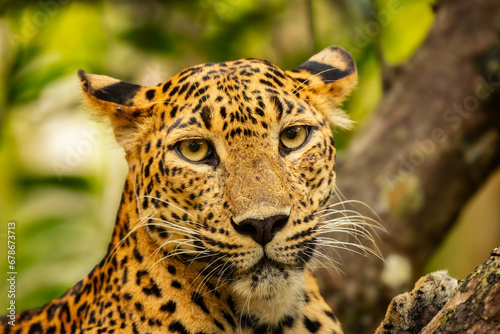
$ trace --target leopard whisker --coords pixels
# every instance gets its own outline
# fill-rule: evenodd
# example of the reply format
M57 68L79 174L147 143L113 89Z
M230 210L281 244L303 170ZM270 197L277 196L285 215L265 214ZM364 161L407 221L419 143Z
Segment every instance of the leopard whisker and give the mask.
M232 256L224 262L224 265L219 272L217 281L213 290L207 292L211 292L229 283L230 282L224 279L223 278L223 277L225 273L232 265L230 262L235 256L234 255ZM222 279L223 283L224 284L219 285ZM226 269L225 266L228 264L229 264Z
M335 217L333 213L324 214L317 217L321 219L321 226L325 227L331 226L342 225L346 225L359 226L365 229L368 229L372 231L386 232L386 229L377 221L369 217L365 217L360 215L354 214L350 214L350 212L344 212L343 215Z
M337 275L342 275L343 271L340 267L344 264L339 260L335 260L330 256L322 252L326 252L326 251L323 245L317 243L316 247L322 250L315 249L311 260L310 267L313 269L317 269L319 265L324 268L331 274L331 270L334 269ZM328 265L322 261L320 261L320 257L325 259L330 265ZM341 259L336 249L332 250L337 254L337 258Z
M204 248L208 251L208 254L206 255L201 256L197 256L189 261L189 263L188 267L191 266L194 261L202 259L209 257L213 257L214 255L212 251L208 249Z
M203 277L197 288L195 292L198 293L198 292L205 282L208 282L216 273L218 268L219 268L225 264L223 263L221 263L214 268L207 274ZM219 260L221 259L220 257Z
M376 242L375 237L379 235L371 233L375 227L370 224L364 222L346 221L343 219L328 222L324 225L318 227L315 231L320 234L345 233L351 236L359 243L361 243L359 238L365 239L369 241L376 247Z
M148 195L140 195L142 196L138 196L138 198L147 198L154 199L167 204L187 214L187 215L192 217L193 219L197 220L199 219L187 211L177 206L176 205L164 200L154 196Z
M371 254L377 257L383 261L383 256L378 248L373 249L362 244L344 241L335 240L330 238L326 238L318 237L318 244L321 244L325 246L339 249L343 249L358 254L365 256ZM359 249L360 251L355 250Z
M190 285L190 288L194 283L200 276L200 275L204 275L203 273L206 269L211 267L211 265L216 263L218 261L224 258L226 256L224 255L221 256L209 262L205 268L203 268L193 280ZM195 290L198 291L198 290L199 289Z
M334 239L330 237L318 237L318 242L322 242L326 243L327 241L331 244L335 244L336 245L340 244L347 245L357 245L356 248L365 250L369 249L371 253L376 254L378 258L382 258L382 255L374 240L371 235L364 235L364 234L360 236L355 233L351 232L344 232L354 238L355 242L342 241ZM361 237L367 240L371 243L370 247L365 245L361 242L360 237Z
M199 235L201 234L197 231L193 229L180 226L174 224L170 222L169 221L167 226L167 222L161 219L155 218L149 218L149 220L157 220L161 222L162 223L157 223L149 222L143 225L144 227L147 226L151 226L168 227L169 232L170 231L174 231L178 234L185 236L191 237L195 240L201 240L194 235Z
M318 245L320 244L325 247L340 249L351 251L357 254L361 255L366 256L366 252L360 252L347 247L347 246L351 246L357 248L361 248L362 250L363 246L355 243L344 242L340 241L334 242L336 241L329 242L318 240ZM364 248L367 248L366 245Z
M339 217L329 220L325 221L317 226L315 230L322 233L331 232L335 232L342 229L356 231L370 235L380 227L369 222L364 221L357 218L355 219L343 217ZM372 239L376 238L373 235Z
M155 266L159 263L171 257L186 254L200 253L200 251L196 251L184 250L181 252L177 252L169 253L169 255L163 257L158 260L152 265L146 270L149 271Z
M335 186L335 188L334 192L337 197L339 200L339 202L333 203L328 205L326 208L332 208L338 205L340 205L345 209L346 204L360 206L369 211L369 213L375 217L378 222L381 222L382 220L375 210L372 208L366 203L362 201L356 200L352 200L346 199L342 192L338 187L339 186ZM359 214L362 216L364 215Z
M179 225L164 219L160 218L150 218L150 220L156 220L161 222L164 223L169 226L169 228L174 230L183 231L192 234L196 234L201 235L201 233L197 230L193 228L185 226L181 226ZM160 224L158 224L161 226L164 226Z
M380 220L375 219L371 217L363 215L358 212L354 210L346 209L340 210L332 208L328 208L315 212L315 216L319 217L317 218L331 216L337 214L342 216L343 217L355 217L370 221L376 225L382 226L381 225Z
M197 293L201 285L210 280L210 278L216 274L218 269L219 269L222 265L223 269L226 263L224 262L218 265L214 268L207 274L205 276L201 281L201 282L196 291ZM224 256L222 258L226 256L224 254ZM221 259L220 257L219 259Z
M312 232L317 232L320 234L341 233L346 233L352 236L363 237L373 242L375 241L374 237L372 236L370 231L366 227L362 226L358 226L349 224L332 224L331 226L327 226L319 227Z
M136 230L142 227L146 224L147 220L147 218L139 218L135 221L140 223L137 224L121 239L109 253L110 254L109 259L111 259L115 256L118 251L118 249L122 246L126 239L132 235Z
M311 263L312 266L315 266L316 263L322 266L326 269L330 269L330 267L333 267L337 272L338 274L338 268L336 267L341 265L341 263L340 262L335 260L331 257L321 252L316 249L309 246L307 247L313 251L313 255L311 258L312 261L316 261ZM320 257L330 264L330 266L328 266L322 261L320 261ZM323 245L319 244L315 246L318 246L323 247Z
M222 287L230 283L231 282L227 280L223 280L225 281L222 284L218 285L217 285L212 289L208 291L204 294L202 295L204 296L215 291L216 291Z
M179 244L179 239L175 239L171 240L172 239L172 235L170 235L168 239L154 250L148 257L149 258L151 257L168 245L168 244L175 243ZM189 234L185 233L182 231L180 231L184 233L180 233L176 232L177 234L186 237L190 237L186 240L187 239L181 239L184 240L181 244L187 244L200 239ZM194 244L190 244L191 247L197 249L195 248L205 249L201 247ZM156 223L147 223L150 225L154 225L163 226L162 224Z
M236 256L234 255L228 259L226 260L224 265L222 269L220 270L218 279L216 285L217 286L219 282L223 277L227 270L229 270L232 266L233 265L230 261ZM227 268L224 269L227 263L228 264Z
M241 324L243 320L243 317L245 313L244 311L246 306L248 310L247 317L250 313L250 294L248 294L246 300L243 305L240 313L239 324ZM242 331L242 327L244 326L239 326L240 328L240 333L244 333Z
M167 245L173 243L177 244L177 245L174 249L174 251L176 251L178 247L185 244L195 248L194 251L196 251L200 252L206 249L204 247L188 244L193 240L186 240L182 242L179 242L179 239L175 239L173 240L168 240L161 245L156 248L148 257L148 259L155 255L157 253L161 250ZM202 249L200 250L196 250L196 248Z

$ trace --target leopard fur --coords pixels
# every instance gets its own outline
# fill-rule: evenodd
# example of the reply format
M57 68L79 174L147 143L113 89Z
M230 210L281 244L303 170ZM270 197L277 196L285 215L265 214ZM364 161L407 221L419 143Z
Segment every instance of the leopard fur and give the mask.
M129 167L114 230L106 256L90 273L62 296L42 307L16 315L16 327L10 328L3 319L0 331L7 333L193 333L341 333L340 323L321 296L308 266L313 255L318 226L315 213L327 203L335 184L335 150L331 127L346 127L349 123L343 112L336 108L355 86L357 75L355 63L349 54L341 47L330 47L317 54L293 71L284 71L265 61L251 59L205 64L188 68L164 83L149 88L131 84L110 77L79 72L84 94L95 110L96 117L110 120L116 139L124 149ZM208 145L212 154L201 162L189 160L178 151L181 142L191 145ZM284 147L280 141L285 129L300 128L307 133L303 144L297 148Z
M347 128L351 123L338 107L355 86L357 79L356 65L349 53L340 47L332 46L313 56L293 71L285 71L265 61L253 59L204 64L188 68L165 82L152 87L144 87L105 76L78 72L83 91L97 118L109 120L117 141L124 149L129 169L108 251L100 263L84 278L60 297L39 308L16 314L14 327L9 325L10 317L0 318L0 333L169 333L192 334L225 333L313 333L322 334L343 333L340 323L321 295L309 265L314 256L320 221L315 214L327 204L335 186L335 150L331 127Z

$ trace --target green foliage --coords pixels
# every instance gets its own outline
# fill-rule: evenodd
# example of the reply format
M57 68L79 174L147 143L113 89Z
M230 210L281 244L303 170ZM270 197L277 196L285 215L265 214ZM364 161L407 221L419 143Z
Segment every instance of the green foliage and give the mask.
M399 0L401 11L391 14L388 25L380 23L372 13L387 9L391 0L380 0L372 4L364 0L331 2L324 0L312 1L312 14L308 15L304 2L279 0L266 1L246 0L227 0L112 2L42 0L37 2L19 1L6 2L1 6L0 27L0 159L0 227L1 252L6 255L6 223L11 220L16 221L17 297L18 311L37 306L56 297L88 272L104 253L111 229L126 168L120 151L104 126L89 125L81 116L76 72L80 67L90 72L106 74L141 83L148 81L163 81L184 68L201 62L253 57L267 59L286 69L292 69L321 48L334 44L345 46L355 57L359 71L359 86L346 105L347 111L361 126L382 97L381 73L381 58L393 65L407 60L424 38L433 18L428 2ZM347 146L352 133L336 133L336 140L340 151ZM7 272L6 256L0 255L0 271ZM0 295L6 296L7 287L2 279ZM2 310L8 300L2 297L0 304ZM377 27L377 33L370 33L370 26Z
M392 65L401 63L409 59L424 40L433 21L434 15L432 11L432 5L434 1L424 0L377 0L378 13L385 13L385 17L379 14L379 20L383 29L380 42L387 62Z

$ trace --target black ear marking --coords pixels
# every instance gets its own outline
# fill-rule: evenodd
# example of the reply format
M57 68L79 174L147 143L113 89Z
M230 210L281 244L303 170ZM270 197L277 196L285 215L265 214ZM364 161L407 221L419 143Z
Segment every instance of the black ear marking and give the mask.
M311 73L320 77L324 83L330 83L349 75L353 71L349 69L341 70L330 65L313 61L307 61L299 66L298 69L303 69Z
M355 62L348 51L338 46L331 46L324 49L311 57L294 71L287 71L286 74L293 79L300 88L294 91L298 97L297 92L302 91L306 94L314 97L307 100L326 117L330 125L338 128L349 129L352 123L341 109L338 108L355 87L357 82L357 71Z
M92 86L92 80L90 80L89 76L86 72L82 70L78 70L78 75L82 83L84 91L90 95L100 100L114 103L124 105L132 105L131 101L136 95L137 91L141 89L140 85L130 83L123 81L119 81L109 85L100 88L96 88Z
M101 100L125 105L129 105L129 101L134 98L135 95L141 86L122 81L116 83L109 86L104 87L95 91L94 96Z
M300 70L304 70L321 78L324 83L331 83L348 76L356 72L356 65L353 58L351 56L345 49L337 46L331 46L302 64L296 69ZM335 66L328 64L333 62ZM326 54L326 56L322 56L322 54Z
M123 81L119 82L102 88L95 91L94 95L97 99L124 105L130 105L129 101L134 98L137 92L141 87L140 85L133 84Z

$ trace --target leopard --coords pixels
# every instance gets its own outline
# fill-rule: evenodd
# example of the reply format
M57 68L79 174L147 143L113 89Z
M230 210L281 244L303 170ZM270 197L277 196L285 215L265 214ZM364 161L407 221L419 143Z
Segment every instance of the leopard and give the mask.
M264 60L246 59L197 65L187 68L163 83L152 86L142 86L107 76L78 71L83 97L93 118L109 124L119 145L123 148L128 169L114 227L106 254L90 273L61 296L38 308L0 319L0 333L164 333L197 334L221 333L260 334L314 333L321 334L343 333L341 323L322 296L311 265L318 253L317 245L322 223L318 213L327 206L335 191L336 178L335 163L336 150L332 129L349 129L352 123L340 107L357 84L357 66L349 52L338 46L331 46L312 56L294 70L286 71ZM399 327L391 325L399 319L392 311L381 331Z

